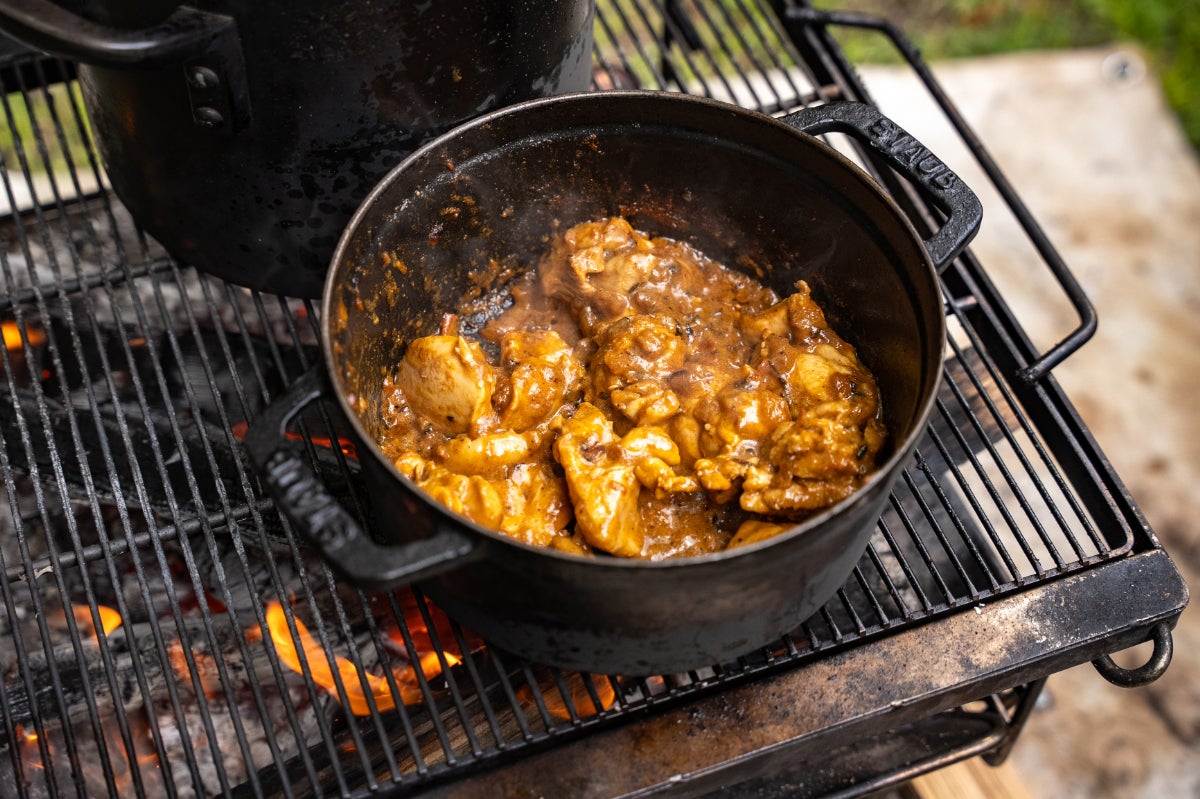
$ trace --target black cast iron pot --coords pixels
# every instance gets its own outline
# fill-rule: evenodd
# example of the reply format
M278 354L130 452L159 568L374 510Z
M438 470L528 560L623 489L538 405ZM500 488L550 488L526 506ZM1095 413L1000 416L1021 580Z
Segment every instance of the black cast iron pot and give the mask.
M136 221L178 259L237 284L294 296L318 296L337 240L358 204L387 171L422 142L484 112L529 98L588 89L591 74L592 0L437 0L422 3L309 0L193 0L185 6L169 0L58 0L80 6L75 14L51 0L6 0L0 4L0 30L37 49L82 62L78 73L91 127L111 184Z
M939 160L868 105L837 104L801 111L780 121L722 103L662 93L611 92L532 101L480 118L428 144L394 169L359 208L338 246L322 300L324 367L297 383L255 423L245 441L251 459L282 510L349 579L371 590L416 581L445 611L491 642L538 661L567 668L626 674L677 672L734 658L783 635L815 611L842 585L860 558L893 484L924 427L939 380L946 331L936 267L952 260L976 231L982 213L977 199ZM450 513L400 475L374 444L383 376L395 369L409 340L436 332L441 317L494 272L488 262L533 267L551 235L581 221L619 214L647 233L684 239L712 257L753 274L783 296L805 279L834 329L853 344L878 379L891 446L879 469L855 495L768 541L708 556L654 562L579 557L528 547ZM357 437L363 478L375 509L368 533L332 498L283 435L296 413L331 390ZM855 136L925 190L949 217L932 238L923 242L897 206L859 168L811 134L837 130ZM367 399L361 415L348 398Z

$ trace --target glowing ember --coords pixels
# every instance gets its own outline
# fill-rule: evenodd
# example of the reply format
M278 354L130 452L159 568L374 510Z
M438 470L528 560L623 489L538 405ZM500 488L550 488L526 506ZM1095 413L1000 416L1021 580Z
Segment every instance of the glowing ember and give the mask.
M121 626L123 620L119 612L113 608L103 605L97 605L96 608L101 630L106 636ZM94 639L98 638L91 611L87 605L73 605L72 610L75 621L81 632L87 633Z
M563 698L561 686L557 691L543 691L543 698L546 709L556 721L569 721L573 718L585 718L599 713L611 707L615 700L615 689L608 679L598 680L576 674L570 674L565 677L566 686L574 712L574 716ZM521 686L517 694L523 702L534 703L532 692L528 686ZM595 692L594 698L591 690Z
M40 738L37 732L32 730L27 730L20 724L15 724L15 731L23 761L38 770L44 770L44 765L38 745Z
M356 447L353 442L339 437L335 443L346 457L357 459ZM328 449L333 449L335 445L334 440L327 437L311 436L306 439L316 446ZM231 426L231 432L237 440L244 440L248 427L248 422L239 422ZM289 439L302 442L307 438L299 433L289 431L284 434Z
M204 652L193 651L192 655L201 689L207 699L212 699L219 695L221 690L217 682L217 671L216 664L212 656ZM183 643L178 639L174 639L168 646L168 656L170 664L178 679L182 681L188 681L190 674L186 654L183 648Z
M355 715L362 716L372 713L368 697L374 700L375 708L380 712L386 712L395 708L398 702L406 705L420 703L423 699L416 671L411 665L393 670L392 676L397 686L399 697L394 694L386 678L366 672L360 680L358 671L352 661L337 655L329 656L313 637L299 618L295 618L296 638L292 637L282 605L275 600L267 604L266 618L270 635L280 659L294 671L301 674L305 672L300 656L301 651L313 681L334 696L338 696L337 687L340 682L345 691L349 710ZM423 652L420 656L420 667L426 679L435 677L443 671L437 652ZM445 654L446 662L452 666L462 661L457 656Z
M0 332L3 336L4 345L10 352L24 349L24 341L21 334L21 328L14 321L5 321L0 324ZM45 341L45 333L36 328L25 326L25 336L30 346L36 347Z

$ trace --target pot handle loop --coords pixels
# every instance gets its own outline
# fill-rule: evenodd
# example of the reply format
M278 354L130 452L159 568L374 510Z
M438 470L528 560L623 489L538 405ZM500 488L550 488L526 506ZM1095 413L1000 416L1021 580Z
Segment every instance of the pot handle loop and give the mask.
M180 81L185 82L196 126L230 133L248 125L251 116L243 53L234 18L181 5L161 23L144 29L125 29L103 25L73 13L49 0L6 0L0 4L0 32L33 49L66 59L106 68L156 69L182 67Z
M926 147L871 105L857 102L835 102L797 111L780 119L786 124L810 135L838 132L850 135L880 156L895 170L926 191L936 207L947 215L944 225L925 241L927 252L939 271L944 270L963 250L978 231L982 218L982 206L977 196L957 175Z
M329 491L296 445L287 441L287 428L300 412L330 392L324 369L316 366L289 386L248 428L243 445L260 479L280 510L301 534L317 547L323 556L359 587L369 591L389 589L417 581L448 569L472 555L477 548L465 533L440 525L430 537L397 544L379 545Z

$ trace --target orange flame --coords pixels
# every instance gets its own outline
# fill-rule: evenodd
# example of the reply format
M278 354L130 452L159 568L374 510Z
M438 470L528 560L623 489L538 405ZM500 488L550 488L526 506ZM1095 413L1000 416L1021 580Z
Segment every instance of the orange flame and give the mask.
M297 637L292 637L282 605L274 600L267 604L266 616L268 632L281 659L295 672L303 673L299 654L303 651L312 680L332 695L337 696L337 676L345 691L349 708L355 715L369 715L368 695L373 697L379 712L388 712L399 704L410 705L424 702L421 677L430 682L445 670L462 663L464 656L460 643L473 652L484 648L483 640L468 631L456 631L447 616L436 607L421 600L407 587L392 594L377 594L371 599L377 615L381 620L393 615L387 607L391 598L398 602L399 615L392 624L385 624L385 642L391 650L408 662L391 670L390 675L397 688L393 695L386 677L368 673L360 680L353 662L336 655L330 657L312 636L299 618L295 619ZM409 635L410 649L400 628L400 618ZM247 641L252 640L253 634L247 630Z
M610 680L595 679L572 673L565 676L566 687L577 718L584 718L595 715L611 707L615 700L615 690ZM556 721L571 721L572 713L563 697L561 688L555 692L543 691L543 698L546 709ZM532 690L526 685L522 685L518 692L519 698L524 702L533 703ZM584 680L589 681L595 693L594 699Z
M119 611L104 605L97 605L96 607L103 634L108 635L121 626L123 621ZM72 613L81 632L89 634L93 639L98 639L97 631L93 623L91 611L87 605L72 605Z
M303 651L308 667L308 672L316 683L336 698L338 683L342 685L346 694L349 709L354 715L363 716L372 713L368 698L372 697L378 712L386 712L395 708L398 702L407 705L423 701L416 672L411 665L392 671L400 696L395 696L386 678L368 673L360 681L357 669L351 661L338 655L328 656L299 618L295 618L297 637L292 637L282 605L276 601L268 602L266 616L269 633L281 660L296 673L305 673L299 653ZM441 673L441 664L435 651L420 655L420 668L427 679ZM461 661L455 655L446 654L447 663L452 665Z
M455 635L448 617L437 608L422 601L409 589L402 589L394 593L403 619L424 674L429 677L436 676L441 671L436 652L441 649L448 665L453 666L462 662ZM393 626L388 633L389 640L404 657L410 657L402 633L398 626ZM464 634L468 648L474 651L483 647L483 640L466 631ZM429 629L422 607L426 610L429 619L433 625L433 631Z
M2 334L5 347L10 351L18 351L24 349L26 339L31 347L37 347L45 341L45 332L35 327L25 326L25 340L22 336L20 327L15 321L2 321L0 325L0 330Z

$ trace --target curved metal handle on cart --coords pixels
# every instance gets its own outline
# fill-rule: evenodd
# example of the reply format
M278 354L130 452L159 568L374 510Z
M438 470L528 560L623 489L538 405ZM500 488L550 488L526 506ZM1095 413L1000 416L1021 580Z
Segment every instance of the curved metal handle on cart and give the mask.
M827 26L838 26L875 31L886 37L914 71L940 109L948 119L1025 232L1078 315L1080 323L1056 344L1028 360L1027 365L1017 371L1017 376L1028 384L1036 383L1091 339L1096 331L1098 322L1095 308L1079 282L981 141L936 79L916 47L895 23L885 17L857 12L818 10L804 5L790 4L784 12L784 20L794 38L800 39L804 36L794 27L816 28L818 35L825 36L822 29ZM861 81L830 41L830 46L841 59L839 69L854 98L869 101L869 95Z
M1122 687L1140 687L1155 681L1165 672L1171 661L1173 654L1173 641L1169 625L1165 622L1161 622L1152 629L1151 636L1154 643L1154 649L1149 659L1143 666L1133 669L1125 669L1117 665L1109 655L1104 655L1093 661L1093 665L1102 676L1112 684Z
M7 0L0 4L0 31L28 47L73 61L114 69L158 69L178 67L192 106L194 122L199 126L228 132L244 127L251 119L243 53L234 18L181 5L160 24L141 29L125 29L103 25L73 13L49 0Z
M394 544L383 545L376 542L330 492L300 451L300 446L287 438L287 428L304 409L328 395L331 391L323 368L317 366L289 386L249 427L243 443L252 464L279 509L303 536L315 545L326 559L364 590L382 590L417 581L446 570L472 556L476 549L474 542L464 533L440 525L430 537ZM404 520L394 519L388 523L399 524Z
M913 137L871 105L851 102L837 102L800 110L782 118L783 122L803 132L814 135L835 132L851 135L881 157L900 174L925 190L935 205L948 216L945 223L924 242L929 256L940 272L959 255L978 231L982 218L982 206L977 196L948 166Z

